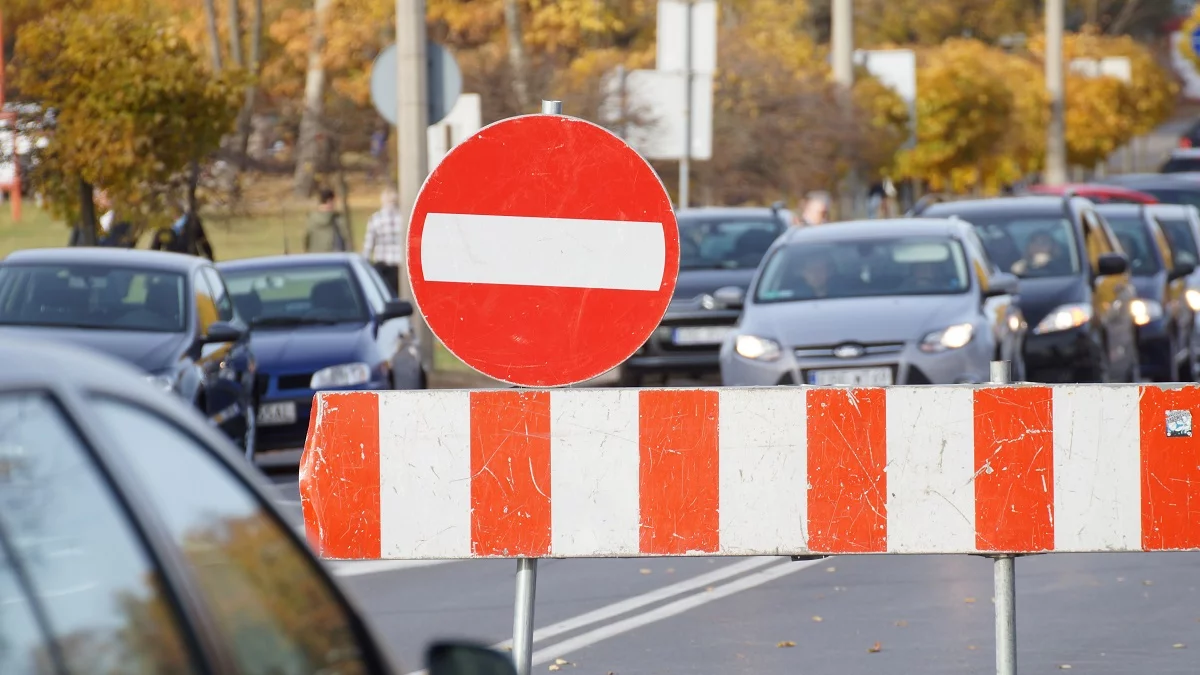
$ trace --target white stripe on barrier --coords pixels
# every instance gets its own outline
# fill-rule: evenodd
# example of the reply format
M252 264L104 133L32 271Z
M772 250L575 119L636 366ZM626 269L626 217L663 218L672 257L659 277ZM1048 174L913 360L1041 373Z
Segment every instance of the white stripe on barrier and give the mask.
M421 261L425 281L649 291L661 289L666 256L664 231L661 223L647 222L525 217L467 214L430 213L426 216L421 245Z

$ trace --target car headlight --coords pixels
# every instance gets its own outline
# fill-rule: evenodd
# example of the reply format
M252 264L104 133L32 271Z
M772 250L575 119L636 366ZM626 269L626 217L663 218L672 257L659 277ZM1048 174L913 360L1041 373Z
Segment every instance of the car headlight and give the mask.
M1192 289L1188 289L1185 294L1186 302L1191 309L1196 312L1200 312L1200 290Z
M951 326L928 334L921 340L920 349L926 352L939 352L961 348L967 345L973 337L974 327L968 322Z
M735 342L735 352L745 358L753 360L772 361L779 359L782 353L779 343L773 340L750 335L738 335Z
M1163 307L1159 302L1152 300L1139 298L1134 300L1130 303L1130 310L1136 325L1140 326L1144 326L1153 321L1162 318L1163 314Z
M370 381L371 369L367 363L349 363L328 367L317 371L312 377L310 383L310 389L319 389L337 387L344 387L364 384Z
M1092 309L1090 305L1079 303L1059 306L1050 312L1034 329L1034 333L1041 334L1067 330L1081 326L1089 322L1092 318Z
M177 387L178 379L175 375L169 374L152 374L146 376L146 380L152 385L164 392L171 393L177 393Z

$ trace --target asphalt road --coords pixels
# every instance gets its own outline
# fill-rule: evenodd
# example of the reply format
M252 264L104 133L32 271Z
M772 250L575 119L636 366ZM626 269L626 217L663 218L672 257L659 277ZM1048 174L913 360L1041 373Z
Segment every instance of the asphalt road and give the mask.
M787 558L551 560L540 562L536 611L535 672L545 672L560 658L563 673L692 675L832 673L840 675L953 674L995 672L991 560L966 556L873 556L794 562ZM1200 554L1094 554L1026 557L1017 560L1019 672L1025 673L1073 672L1110 675L1136 673L1195 675L1200 669ZM437 638L464 638L499 645L511 636L514 561L462 561L436 564L396 562L333 563L334 572L369 615L390 649L410 673L421 668L423 646ZM299 499L294 470L272 472L285 513L299 524Z

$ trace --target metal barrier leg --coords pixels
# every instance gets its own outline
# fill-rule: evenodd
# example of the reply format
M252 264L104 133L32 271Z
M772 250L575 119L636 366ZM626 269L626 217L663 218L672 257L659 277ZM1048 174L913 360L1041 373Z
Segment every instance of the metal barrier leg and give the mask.
M512 656L518 675L530 675L532 668L532 647L534 627L534 612L536 588L537 559L517 559L517 564Z
M1016 675L1017 671L1015 587L1015 557L1010 555L994 557L995 628L996 632L996 675Z

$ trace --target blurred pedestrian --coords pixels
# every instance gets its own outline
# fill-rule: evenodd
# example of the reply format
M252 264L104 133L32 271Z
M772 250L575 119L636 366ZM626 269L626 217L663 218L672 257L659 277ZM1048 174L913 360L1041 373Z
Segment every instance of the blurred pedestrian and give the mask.
M342 217L335 204L335 195L332 189L322 188L319 192L319 203L317 209L310 214L305 239L305 251L313 253L324 252L343 252L349 250L348 243L349 238Z
M214 253L203 226L202 221L198 214L191 213L184 207L179 207L180 215L171 227L160 229L152 243L152 248L156 250L163 250L207 258L211 261L215 261Z
M372 215L368 222L364 237L363 256L372 263L385 282L397 297L399 296L400 269L404 262L405 253L403 236L404 224L399 208L398 195L394 188L386 188L381 195L381 209Z
M823 224L828 222L830 208L832 201L828 192L822 191L816 191L808 193L801 219L804 225L810 226Z
M370 171L371 180L374 180L387 175L387 151L388 129L387 125L380 125L373 134L371 140L370 152L374 161Z

